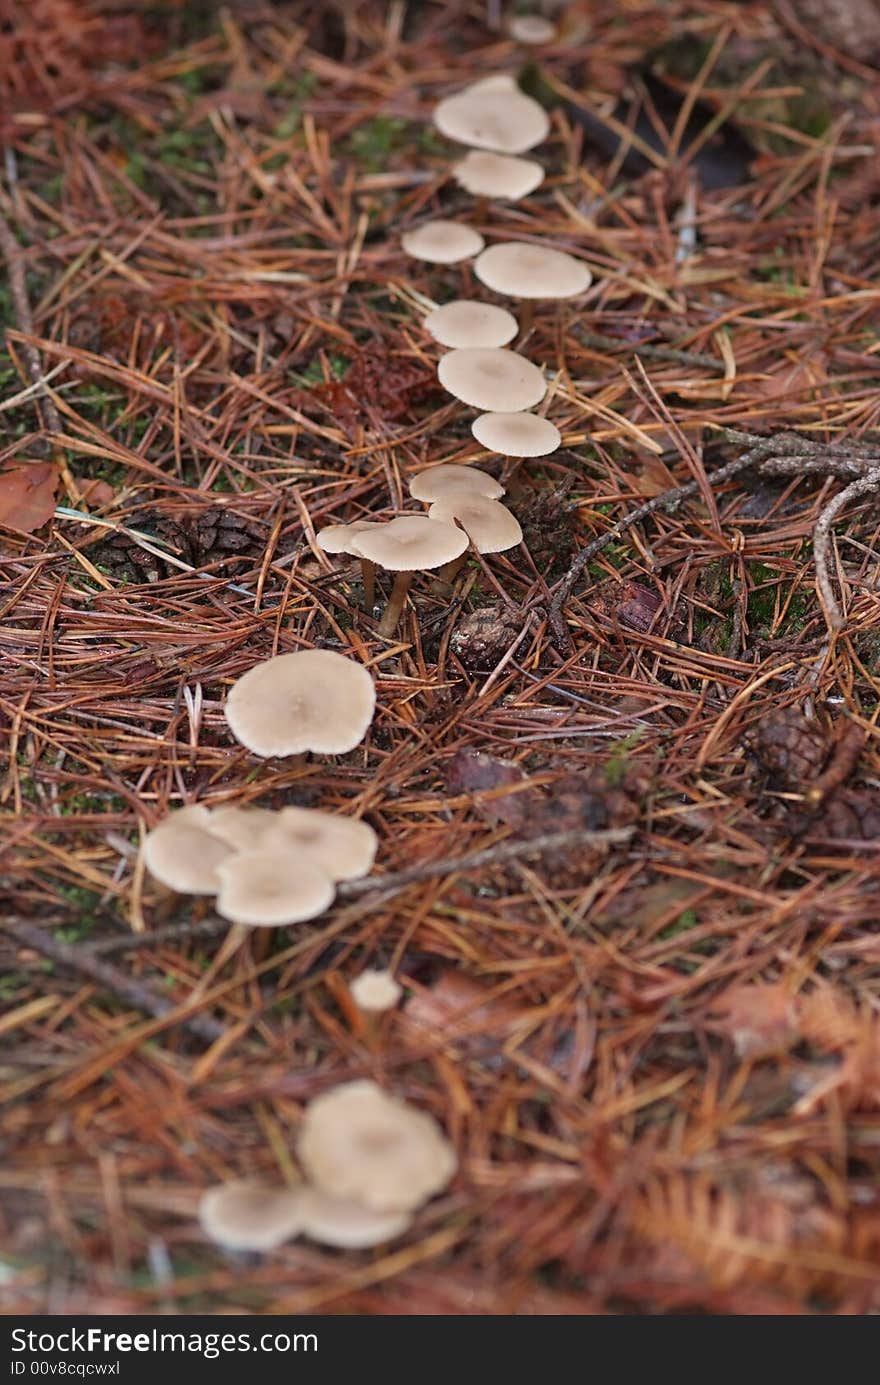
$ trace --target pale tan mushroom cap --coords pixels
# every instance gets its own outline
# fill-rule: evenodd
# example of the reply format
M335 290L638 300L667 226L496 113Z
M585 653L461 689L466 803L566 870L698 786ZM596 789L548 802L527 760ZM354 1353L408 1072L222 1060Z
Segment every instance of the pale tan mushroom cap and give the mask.
M266 843L267 836L277 824L278 815L269 809L228 807L215 808L210 815L209 832L237 851L258 849Z
M376 1211L411 1211L446 1186L457 1168L456 1154L434 1119L389 1096L371 1081L354 1081L341 1086L309 1103L297 1144L299 1158L310 1179L319 1189L337 1197L350 1198Z
M234 684L227 697L225 716L234 736L242 744L262 757L291 755L310 751L327 754L347 753L362 741L375 712L375 686L369 673L360 664L330 650L307 650L275 657L255 666Z
M394 1211L378 1211L364 1206L353 1200L334 1197L313 1187L304 1186L296 1193L298 1211L301 1218L303 1234L321 1244L344 1249L358 1249L376 1246L407 1231L414 1217L408 1212Z
M466 191L475 196L518 200L530 194L543 182L545 175L542 165L536 161L480 150L471 150L464 158L453 165L451 171L457 183Z
M372 527L376 527L374 522L366 521L355 521L346 525L328 525L316 533L316 541L319 548L323 551L330 554L350 554L354 551L351 546L351 540L357 534Z
M450 524L439 523L424 516L400 516L377 529L358 537L358 554L389 571L424 571L441 567L459 556L467 547L467 536Z
M401 244L405 252L412 257L426 262L440 264L453 264L478 255L485 245L484 238L474 229L456 221L438 219L430 221L402 235Z
M222 918L248 926L284 926L318 917L329 908L335 896L335 886L326 872L310 861L302 851L273 846L238 853L229 857L218 869L220 881L216 907Z
M450 495L430 505L429 517L448 522L455 520L462 526L477 551L484 554L504 551L519 544L522 539L521 527L513 514L503 505L497 501L474 495Z
M592 282L592 276L587 266L567 253L523 242L503 242L491 246L480 255L474 266L475 275L483 284L499 293L520 299L557 299L573 297L583 293Z
M247 1180L238 1180L209 1189L201 1198L198 1211L199 1221L205 1233L212 1241L231 1249L257 1251L272 1250L300 1233L304 1224L298 1189L270 1189Z
M518 42L530 45L538 45L551 42L556 36L556 28L553 23L541 15L533 14L525 14L512 17L508 26L510 35Z
M365 1012L383 1012L394 1007L402 995L402 988L388 970L366 970L351 982L350 991L358 1007Z
M214 895L219 885L218 868L230 854L230 847L208 830L211 816L204 808L189 808L170 814L145 838L143 845L144 862L151 875L172 890L192 895Z
M409 489L411 497L423 502L430 502L441 499L450 494L477 494L492 498L498 498L504 494L504 488L501 483L474 467L452 464L439 464L416 475L411 481Z
M528 412L510 413L488 413L480 415L472 424L471 430L475 438L486 448L501 455L516 457L532 457L548 455L561 446L561 435L558 429L550 420Z
M493 305L471 300L454 300L432 311L423 321L424 329L437 341L447 347L494 348L503 346L517 335L518 323L515 317L505 309Z
M538 102L523 93L512 79L504 76L482 80L439 102L434 111L434 124L448 138L473 147L506 154L522 154L547 138L550 128L549 118Z
M462 348L451 350L442 356L438 365L438 376L443 387L455 397L472 406L485 411L511 412L528 409L540 402L546 391L546 382L540 369L525 357L506 349L478 349Z
M376 833L368 824L355 818L340 816L324 811L293 806L284 808L274 816L272 828L266 840L266 846L274 850L291 850L302 855L335 881L356 879L368 874L374 862L378 844Z

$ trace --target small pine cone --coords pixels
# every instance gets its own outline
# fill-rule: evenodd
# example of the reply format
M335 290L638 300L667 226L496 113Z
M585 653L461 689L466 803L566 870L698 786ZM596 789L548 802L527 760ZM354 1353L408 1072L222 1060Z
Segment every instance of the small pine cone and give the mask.
M748 739L748 747L763 767L782 789L801 790L819 774L828 756L829 744L827 736L818 724L809 720L799 708L790 707L768 717Z

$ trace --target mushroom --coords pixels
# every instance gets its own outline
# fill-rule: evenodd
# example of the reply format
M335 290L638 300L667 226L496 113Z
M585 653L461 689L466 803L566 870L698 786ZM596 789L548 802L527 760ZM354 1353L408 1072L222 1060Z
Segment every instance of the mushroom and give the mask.
M410 496L420 501L429 502L441 499L451 493L477 494L496 499L504 494L504 487L495 479L474 467L452 464L438 464L419 473L412 480L409 487Z
M592 282L591 272L583 263L567 253L526 242L499 242L481 253L475 262L474 271L480 282L498 293L526 301L546 299L559 300L577 296L585 291ZM532 309L523 314L522 329L525 334L531 326Z
M232 733L241 744L262 757L294 755L309 751L337 755L351 750L364 738L375 711L375 688L370 674L358 663L330 650L306 650L274 657L255 666L236 681L228 695L224 712Z
M402 988L388 970L366 970L350 983L350 991L359 1009L368 1012L380 1013L392 1008L396 1005L402 994Z
M316 1188L304 1186L296 1192L297 1210L301 1219L303 1234L321 1244L343 1249L358 1249L376 1246L406 1231L412 1223L412 1215L405 1211L381 1211L369 1208L351 1199L334 1197Z
M438 363L438 377L446 390L462 401L481 410L511 412L529 409L544 397L546 384L542 370L524 357L507 349L488 349L460 348L445 353Z
M346 525L330 525L317 532L316 541L319 548L330 554L350 554L358 557L352 543L354 536L366 530L381 526L369 521L355 521ZM361 564L365 611L371 612L375 597L375 565L361 558Z
M453 164L451 171L456 181L465 191L479 198L500 198L516 201L530 194L543 182L545 176L543 166L536 161L480 150L471 150L464 158Z
M454 1173L458 1162L453 1148L433 1118L386 1094L375 1082L363 1080L346 1083L312 1101L307 1108L297 1143L297 1152L310 1181L319 1189L335 1197L350 1198L373 1210L410 1212L447 1185Z
M281 849L286 844L304 855L333 881L352 880L368 874L374 862L378 843L376 832L366 822L350 817L344 817L320 810L291 806L282 809L274 818L274 824L265 844L273 849Z
M270 1189L248 1180L237 1180L211 1188L202 1196L197 1213L203 1230L212 1241L234 1250L264 1251L274 1249L304 1229L299 1189Z
M480 254L474 267L478 279L488 287L499 293L520 299L550 299L574 297L585 291L592 282L591 272L582 262L565 252L528 243L512 241L496 243Z
M235 807L230 805L212 810L208 831L236 851L248 851L263 847L269 833L277 826L278 814L268 809Z
M426 222L414 229L403 234L401 238L402 249L411 257L434 264L454 264L477 255L483 250L485 243L482 236L474 229L456 221L438 219Z
M516 494L518 487L518 474L516 469L519 459L526 457L544 456L556 450L561 445L561 436L557 427L546 418L527 412L511 413L488 413L480 415L472 424L471 430L475 438L485 447L509 458L518 459L507 472L512 495Z
M276 846L238 852L224 861L217 871L220 881L216 907L220 916L233 922L252 927L284 926L318 917L329 908L335 896L335 886L327 873L299 850L289 850Z
M391 639L397 627L409 587L416 572L443 567L464 552L467 546L467 536L453 525L440 523L427 517L406 515L395 518L386 524L357 536L357 553L397 575L388 604L379 625L379 634Z
M146 837L143 844L143 859L150 874L164 885L176 892L197 895L214 895L218 887L218 868L230 854L230 847L211 833L212 815L204 807L193 805L166 816Z
M451 494L431 504L428 517L445 522L458 521L478 553L485 554L503 551L517 546L522 540L521 527L513 514L502 504L496 500L473 494Z
M438 103L433 115L435 126L448 138L472 147L507 154L521 154L543 141L550 131L549 118L539 103L521 91L512 77L497 75L472 84Z
M561 445L561 436L557 427L546 418L527 412L486 413L479 416L471 426L472 435L488 450L510 457L531 457L548 455Z
M516 318L505 309L493 305L471 300L455 300L433 310L423 321L424 329L439 343L448 347L495 348L503 346L515 337L519 328Z
M528 45L538 45L552 42L556 35L556 28L551 21L538 14L523 14L512 17L507 28L512 38L520 43Z

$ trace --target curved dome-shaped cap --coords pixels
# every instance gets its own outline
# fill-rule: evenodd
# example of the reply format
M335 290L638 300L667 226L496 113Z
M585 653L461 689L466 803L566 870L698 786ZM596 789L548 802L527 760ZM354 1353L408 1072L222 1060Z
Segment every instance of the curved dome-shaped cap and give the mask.
M518 323L515 317L505 309L494 305L471 300L454 300L432 311L423 321L424 328L435 340L447 347L496 348L504 346L515 337L518 331Z
M501 483L475 467L453 464L439 464L420 473L412 479L409 489L411 497L423 502L431 502L443 498L451 493L477 494L496 499L504 494L504 488Z
M351 540L353 536L366 529L376 527L375 522L367 521L355 521L347 525L337 524L327 526L316 533L316 541L319 548L323 551L330 554L352 554Z
M429 517L448 522L457 521L466 532L476 550L484 554L504 551L518 545L522 539L521 527L515 517L503 504L485 497L472 495L450 495L430 506Z
M283 808L276 816L266 843L274 849L288 848L301 853L334 881L357 879L367 874L373 866L379 840L373 828L361 820L315 809L292 806Z
M475 196L518 200L530 194L543 182L545 175L542 165L536 161L480 150L471 150L464 158L453 165L451 171L457 183L466 191Z
M350 992L360 1010L368 1012L380 1013L392 1008L397 1004L403 992L401 986L388 970L366 970L350 983Z
M425 571L441 567L461 555L467 549L467 535L451 524L440 523L425 516L400 516L361 537L357 551L359 555L389 571Z
M512 17L508 25L508 30L512 38L520 43L530 45L539 45L551 42L556 38L556 28L554 24L543 16L536 14L523 14Z
M249 807L240 808L231 805L214 809L210 814L209 832L236 851L257 849L264 845L268 835L277 824L278 816L273 810Z
M448 138L472 147L507 154L521 154L546 139L550 129L550 119L538 102L523 93L511 78L502 76L482 80L441 101L434 111L434 124Z
M513 457L532 457L548 455L561 445L561 435L557 427L546 418L527 412L482 413L471 425L472 434L482 446L501 455Z
M403 234L401 240L402 249L413 258L435 264L453 264L478 255L485 245L484 239L475 229L455 221L438 219L424 223L420 226Z
M576 296L584 292L592 283L592 275L584 264L567 253L523 242L504 242L492 246L483 252L475 262L474 271L478 279L488 287L499 293L519 299L562 299Z
M149 833L143 842L143 859L150 874L167 887L180 893L199 895L214 895L219 887L218 866L230 855L231 847L211 833L211 812L200 806L194 805L170 814Z
M446 1186L458 1166L455 1152L433 1118L386 1094L375 1082L363 1080L346 1083L312 1101L307 1108L297 1144L299 1159L313 1185L334 1196L352 1199L377 1211L411 1211Z
M220 884L217 899L217 913L230 921L253 927L290 925L317 917L329 908L335 896L335 887L330 877L301 851L276 846L241 852L229 857L218 869Z
M274 657L259 664L237 680L228 694L224 715L236 740L262 757L292 755L308 751L327 754L347 753L361 742L372 720L375 708L375 686L369 673L360 664L333 651L307 650Z
M531 408L543 399L547 386L542 371L525 357L507 349L478 349L462 348L449 351L441 357L438 366L438 376L443 387L455 397L476 408L487 411L514 412Z
M393 1211L377 1211L351 1199L334 1197L314 1187L304 1186L296 1192L298 1213L302 1221L302 1233L310 1239L324 1245L346 1249L359 1249L373 1247L401 1234L412 1224L413 1217L409 1212Z
M233 1250L266 1251L276 1248L299 1233L304 1228L304 1219L298 1202L299 1189L269 1189L250 1180L237 1180L209 1189L201 1198L198 1211L199 1220L204 1232L212 1241Z

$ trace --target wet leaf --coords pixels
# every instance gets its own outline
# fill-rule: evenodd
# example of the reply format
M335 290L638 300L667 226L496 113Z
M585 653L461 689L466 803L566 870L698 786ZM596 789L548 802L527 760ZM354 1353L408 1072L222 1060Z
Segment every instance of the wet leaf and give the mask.
M34 462L14 467L0 473L0 524L27 533L35 532L52 518L55 507L55 495L59 478L58 468L53 464L46 462Z

